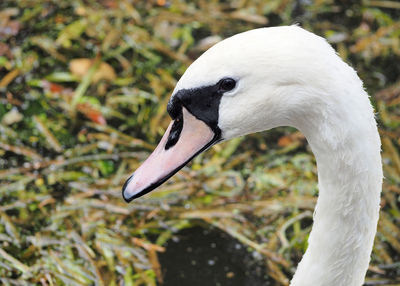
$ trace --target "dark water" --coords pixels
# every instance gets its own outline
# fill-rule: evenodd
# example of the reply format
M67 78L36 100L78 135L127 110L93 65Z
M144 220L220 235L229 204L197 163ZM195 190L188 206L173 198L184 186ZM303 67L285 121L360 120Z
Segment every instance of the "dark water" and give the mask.
M176 238L170 241L166 248L166 252L160 255L159 257L164 277L164 286L191 285L191 286L220 285L250 285L254 286L263 285L275 285L272 281L266 274L266 267L263 257L255 255L239 242L226 234L216 229L204 229L200 227L191 228L183 230L176 234Z
M274 281L267 276L264 258L253 254L254 252L236 240L219 230L214 228L192 227L194 228L185 229L177 233L174 238L169 241L166 247L166 252L159 254L159 258L162 268L164 282L163 286L211 286L215 285L224 286L254 286L277 285ZM376 278L364 284L365 286L372 285L399 285L400 267L399 262L380 267L386 271L386 275L372 275Z

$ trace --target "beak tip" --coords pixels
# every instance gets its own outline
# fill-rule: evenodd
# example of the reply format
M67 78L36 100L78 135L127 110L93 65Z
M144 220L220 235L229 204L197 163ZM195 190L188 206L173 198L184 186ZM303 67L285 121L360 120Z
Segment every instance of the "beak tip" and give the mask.
M132 201L134 198L134 196L129 196L131 197L126 196L127 194L127 193L126 189L129 183L132 179L134 175L133 173L126 181L123 186L122 189L122 196L124 200L128 203Z

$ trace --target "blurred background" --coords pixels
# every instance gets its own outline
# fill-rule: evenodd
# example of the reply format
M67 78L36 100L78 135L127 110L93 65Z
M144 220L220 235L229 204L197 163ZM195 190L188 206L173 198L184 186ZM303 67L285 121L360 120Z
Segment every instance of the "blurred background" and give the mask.
M328 39L342 58L357 70L375 106L381 135L385 178L382 197L382 209L371 262L365 285L400 285L400 1L294 0L173 1L51 0L1 0L0 8L0 285L288 285L298 263L306 248L318 191L315 160L302 134L291 128L280 128L223 143L202 154L156 191L126 205L121 196L121 187L125 180L154 149L170 120L166 112L166 104L177 81L192 61L213 44L236 33L259 27L296 24Z

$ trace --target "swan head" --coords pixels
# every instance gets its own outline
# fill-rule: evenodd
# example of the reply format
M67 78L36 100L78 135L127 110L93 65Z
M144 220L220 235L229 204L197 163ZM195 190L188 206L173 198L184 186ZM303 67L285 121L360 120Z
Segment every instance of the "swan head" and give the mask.
M208 50L191 65L177 83L167 107L172 120L156 149L126 182L123 188L123 198L128 202L149 192L163 183L180 169L195 156L218 142L251 133L270 129L274 127L290 125L299 128L305 117L309 116L315 102L312 90L327 88L332 80L326 70L336 68L329 61L336 56L334 51L325 40L296 26L258 29L239 34L220 42ZM330 61L336 64L337 60Z

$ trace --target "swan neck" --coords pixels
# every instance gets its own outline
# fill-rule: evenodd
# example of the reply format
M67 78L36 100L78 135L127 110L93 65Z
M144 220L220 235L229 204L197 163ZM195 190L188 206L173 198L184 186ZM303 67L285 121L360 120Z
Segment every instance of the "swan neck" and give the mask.
M362 285L368 267L377 225L382 181L382 169L380 151L380 141L371 106L365 93L363 104L368 107L359 111L352 110L347 112L342 108L329 108L330 115L326 110L319 116L319 120L314 120L306 126L298 127L305 135L314 153L317 162L319 195L314 214L314 224L308 240L309 246L290 285L344 285L348 286Z

